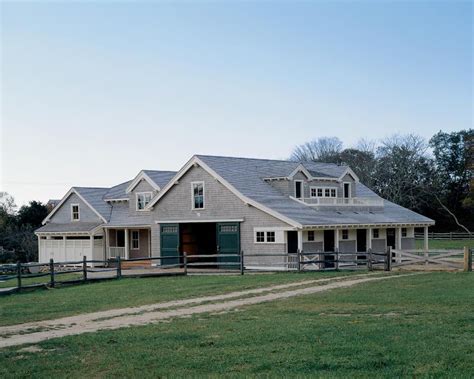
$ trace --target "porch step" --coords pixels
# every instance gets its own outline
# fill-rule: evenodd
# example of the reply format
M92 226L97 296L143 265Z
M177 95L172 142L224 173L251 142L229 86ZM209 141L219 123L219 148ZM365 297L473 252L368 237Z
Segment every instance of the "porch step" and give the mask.
M151 260L143 259L145 260L135 261L122 261L121 264L122 269L144 268L150 268L152 264L152 262Z

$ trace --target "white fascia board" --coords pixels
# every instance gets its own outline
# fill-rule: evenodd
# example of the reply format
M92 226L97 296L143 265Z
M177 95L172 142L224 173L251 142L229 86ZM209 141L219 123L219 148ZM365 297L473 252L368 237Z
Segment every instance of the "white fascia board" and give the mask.
M349 174L353 177L356 182L358 182L360 181L358 177L350 167L348 167L338 179L338 181L342 181L345 175Z
M130 185L126 188L126 193L130 193L140 182L143 179L147 181L155 190L159 191L160 187L142 170L135 178Z
M89 202L87 202L81 194L73 188L72 187L62 199L59 204L55 206L51 212L48 215L42 222L43 225L47 223L50 219L56 212L73 193L77 195L103 222L107 223L107 221L95 208L91 206Z
M190 168L196 164L200 166L216 179L230 191L246 204L251 205L260 210L295 227L300 228L302 227L302 225L289 218L284 216L257 202L247 197L242 194L206 164L197 157L193 156L164 188L155 197L148 205L147 208L152 208L154 204L170 190L176 183Z
M307 179L311 180L312 178L312 176L306 168L300 163L290 174L288 177L288 179L292 179L299 171L303 172L307 178Z

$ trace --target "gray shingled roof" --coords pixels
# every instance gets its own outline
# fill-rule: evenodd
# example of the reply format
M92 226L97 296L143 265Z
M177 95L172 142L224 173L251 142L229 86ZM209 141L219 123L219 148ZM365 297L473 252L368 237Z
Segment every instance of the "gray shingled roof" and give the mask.
M305 205L284 195L263 180L264 178L288 176L299 164L298 162L277 161L257 159L222 157L198 155L198 157L245 196L303 225L321 225L383 223L423 223L432 222L433 220L385 200L385 206L375 210L356 211L350 209L339 211L334 209L320 210ZM346 171L347 166L340 166L332 164L303 162L304 166L309 170L318 172L328 176L339 177ZM372 191L359 182L356 195L362 197L373 197L380 198Z
M128 199L128 195L126 192L127 187L129 186L132 181L132 180L125 182L117 185L110 188L104 196L104 200Z
M36 230L36 232L65 232L63 233L70 232L88 232L94 229L103 223L79 222L72 222L70 223L65 223L61 224L57 223L48 223Z
M147 170L143 170L144 173L148 175L148 177L154 181L160 188L162 188L175 176L177 172L173 171L165 171Z
M107 221L110 217L111 210L112 208L110 204L103 200L104 197L109 190L109 188L102 188L80 187L73 187L74 191L75 190Z
M129 203L119 203L113 205L113 210L109 221L108 226L136 226L151 225L153 222L151 212L140 212L136 215L130 214L129 209L130 206Z

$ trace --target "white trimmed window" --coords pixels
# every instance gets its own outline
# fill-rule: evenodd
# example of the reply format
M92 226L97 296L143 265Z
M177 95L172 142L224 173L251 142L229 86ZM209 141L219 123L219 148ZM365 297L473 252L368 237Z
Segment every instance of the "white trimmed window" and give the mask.
M342 239L344 240L348 240L349 238L349 232L346 228L345 230L342 230Z
M204 190L204 182L193 182L191 183L192 187L192 209L204 209L205 205Z
M374 229L372 230L373 238L376 239L374 238L379 238L379 229Z
M310 196L313 197L328 197L333 198L337 197L337 188L327 187L311 187L310 190Z
M407 228L403 228L402 227L401 232L402 237L405 237L403 238L407 237Z
M80 211L79 204L71 204L71 220L74 221L79 221L80 219Z
M258 230L260 231L255 231L255 243L281 243L282 236L282 232L273 230Z
M136 210L139 211L144 210L147 205L151 200L152 196L152 192L142 192L140 193L136 193Z
M307 238L309 242L310 240L310 242L315 240L315 232L313 231L308 231Z
M137 230L132 230L131 235L131 249L134 250L139 250L140 246L139 245L139 231Z

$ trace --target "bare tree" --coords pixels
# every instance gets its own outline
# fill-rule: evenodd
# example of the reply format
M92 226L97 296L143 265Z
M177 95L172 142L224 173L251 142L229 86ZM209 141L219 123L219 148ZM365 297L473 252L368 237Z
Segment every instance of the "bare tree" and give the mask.
M290 160L297 161L305 161L326 162L339 163L339 154L343 148L342 142L336 137L323 137L316 139L298 146L294 148L290 157Z

